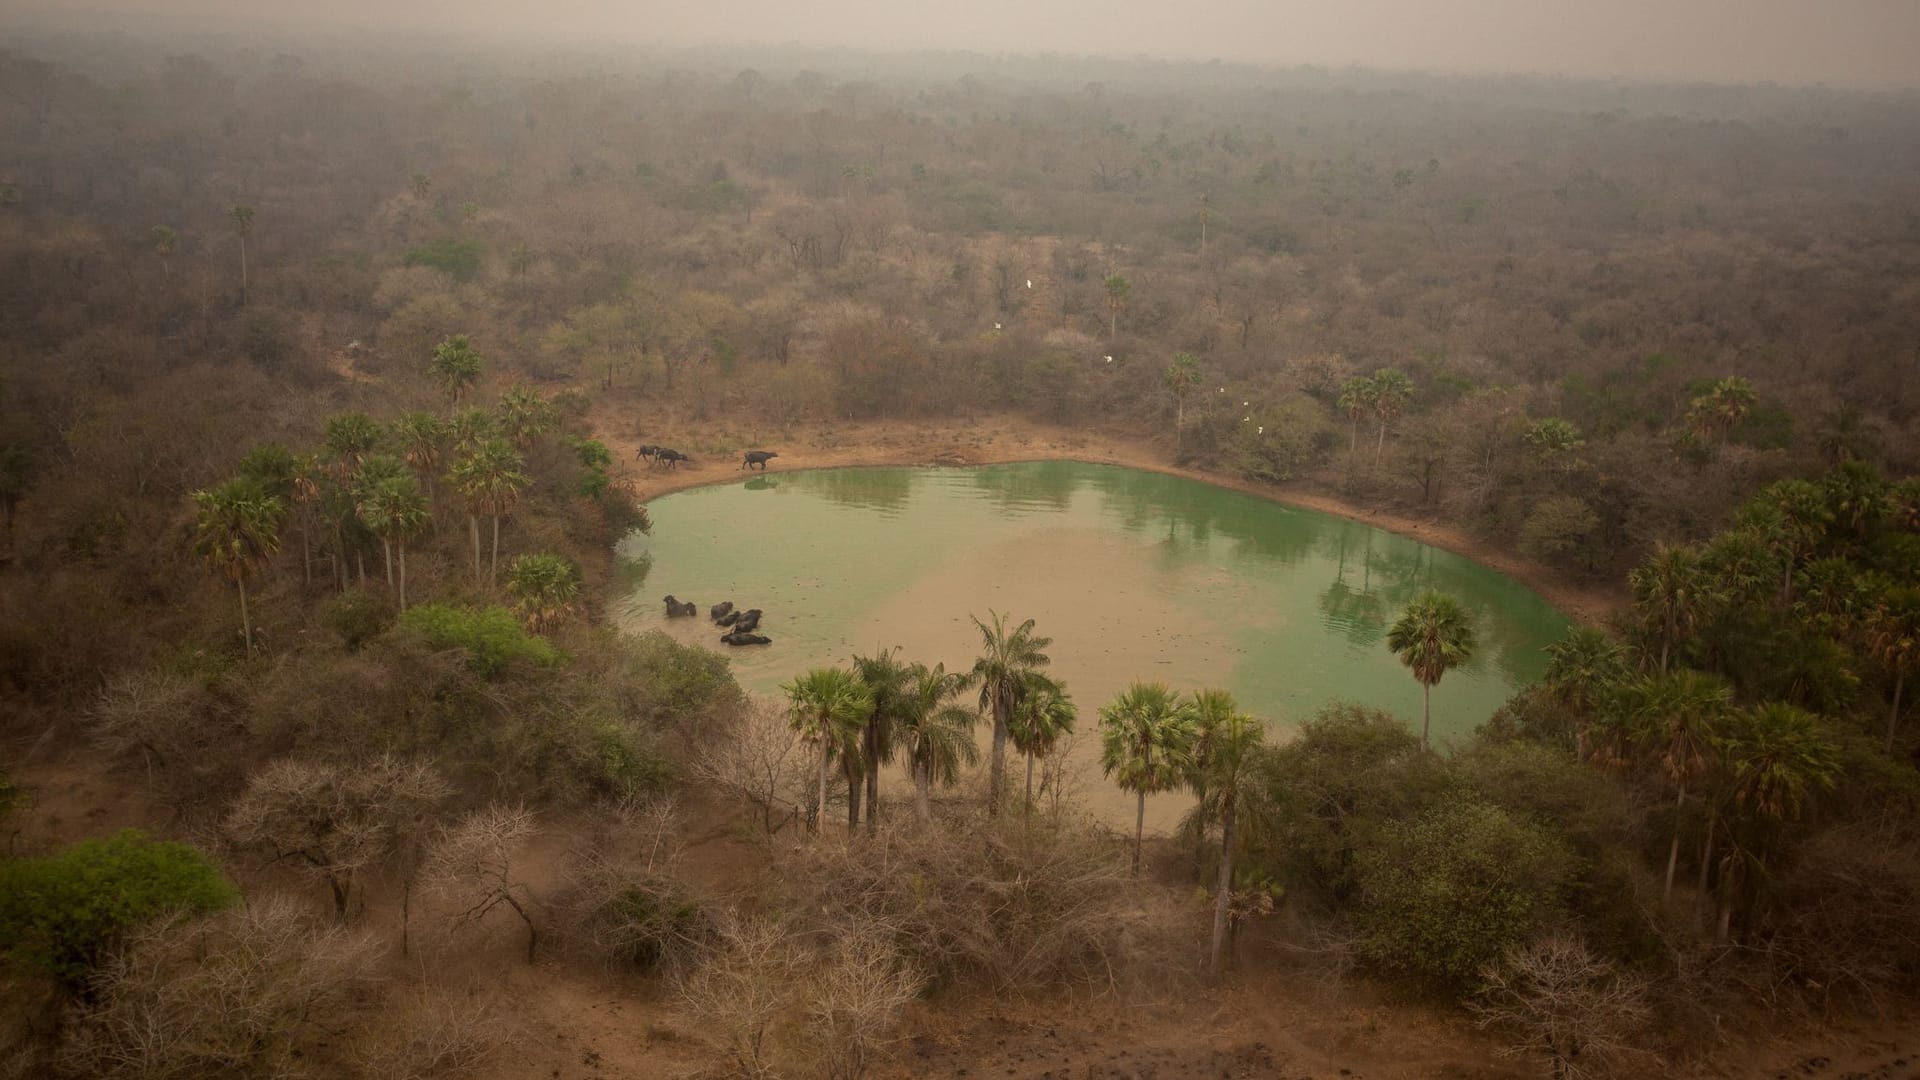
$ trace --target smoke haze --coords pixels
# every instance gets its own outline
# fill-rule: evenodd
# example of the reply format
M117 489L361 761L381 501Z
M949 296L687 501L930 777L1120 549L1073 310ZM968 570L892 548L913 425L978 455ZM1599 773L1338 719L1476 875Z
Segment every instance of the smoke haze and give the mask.
M1842 85L1914 85L1920 78L1920 4L1910 0L1616 0L1610 3L1531 0L1201 0L1197 2L1093 3L1088 0L971 0L967 3L917 4L886 0L720 0L664 3L657 0L334 0L297 16L307 28L364 29L660 45L804 45L1193 58L1460 71L1499 71L1713 81L1827 82ZM214 20L239 30L264 20L258 0L121 0L91 12L89 22L162 19ZM20 10L42 16L72 12L42 1Z

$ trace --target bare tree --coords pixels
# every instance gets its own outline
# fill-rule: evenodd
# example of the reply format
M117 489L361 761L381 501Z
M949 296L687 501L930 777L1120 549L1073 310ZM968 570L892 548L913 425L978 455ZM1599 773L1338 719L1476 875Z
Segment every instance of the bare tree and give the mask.
M805 966L799 936L791 929L773 921L759 918L734 918L721 927L720 944L703 963L676 984L676 999L701 1029L710 1032L722 1043L734 1076L756 1080L774 1075L779 1027L796 1001L795 979Z
M624 801L613 806L569 852L563 882L551 905L561 943L598 960L633 966L679 968L692 961L711 940L714 927L707 908L677 873L684 847L679 838L685 822L671 800L660 799L646 802Z
M426 879L436 892L463 906L454 916L455 926L478 925L499 907L509 907L522 921L528 930L527 961L533 963L540 935L532 914L534 903L530 888L513 874L513 857L534 831L534 815L524 808L493 806L477 811L443 833L426 858Z
M363 1075L388 1080L431 1080L472 1074L513 1037L514 1019L479 988L452 989L428 986L415 988L383 1003L380 1013L348 1054Z
M1576 939L1553 936L1513 951L1500 966L1485 970L1486 987L1481 1000L1471 1005L1483 1025L1508 1031L1516 1040L1502 1052L1510 1056L1537 1056L1553 1080L1574 1080L1611 1075L1631 1065L1647 1066L1650 1055L1632 1044L1634 1036L1645 1029L1652 1015L1645 999L1646 986L1639 978L1616 971L1610 963L1593 955Z
M860 1080L895 1037L902 1012L919 992L924 980L909 968L884 927L876 923L860 923L832 946L830 961L819 970L806 993L806 1030L821 1056L825 1075L831 1080Z
M384 757L364 764L346 765L288 759L270 764L250 777L246 788L229 813L225 825L229 839L238 846L266 850L274 861L291 860L329 887L337 919L345 921L358 874L414 849L413 838L425 827L451 790L430 764Z
M785 711L774 703L761 701L751 705L724 738L715 739L694 765L698 775L714 788L751 803L764 835L769 838L805 812L808 776L799 738L788 722Z

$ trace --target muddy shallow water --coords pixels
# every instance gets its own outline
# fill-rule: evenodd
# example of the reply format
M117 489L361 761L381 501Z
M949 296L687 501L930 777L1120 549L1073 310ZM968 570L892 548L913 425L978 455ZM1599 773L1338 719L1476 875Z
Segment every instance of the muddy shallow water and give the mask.
M1368 526L1180 478L1114 466L1040 462L966 468L857 468L769 474L663 496L649 504L655 534L625 540L622 555L650 563L638 588L622 602L621 624L632 630L659 629L727 651L738 679L750 690L768 693L805 668L896 645L909 658L966 670L979 648L970 616L998 609L1052 637L1050 673L1066 680L1081 708L1079 789L1103 818L1130 823L1130 803L1098 779L1096 710L1134 679L1160 680L1182 690L1222 685L1279 736L1331 699L1345 698L1389 709L1418 726L1420 688L1385 647L1385 631L1407 601L1430 585L1457 595L1476 616L1480 655L1435 687L1433 724L1436 742L1462 737L1545 669L1543 647L1562 636L1569 622L1530 589L1474 562ZM762 609L771 646L728 649L704 613L720 600ZM700 618L667 620L659 598L668 593L699 604ZM1164 826L1185 807L1178 797L1164 797L1149 806L1151 818Z

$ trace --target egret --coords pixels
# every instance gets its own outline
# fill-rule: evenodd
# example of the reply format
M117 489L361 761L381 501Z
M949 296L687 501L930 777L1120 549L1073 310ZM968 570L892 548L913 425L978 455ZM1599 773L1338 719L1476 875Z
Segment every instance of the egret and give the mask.
M1114 357L1111 355L1105 355L1104 358L1105 362L1110 364L1110 363L1114 362Z
M1002 324L997 321L994 325L995 330L1002 330Z
M1249 416L1243 418L1243 422L1250 422L1251 418L1249 414Z
M1219 393L1224 394L1224 387L1220 387L1218 391Z
M1026 288L1032 289L1033 285L1029 278L1026 282Z
M1250 405L1250 402L1246 401L1243 401L1243 407L1246 407Z
M1257 426L1257 434L1262 435L1264 434L1264 426Z

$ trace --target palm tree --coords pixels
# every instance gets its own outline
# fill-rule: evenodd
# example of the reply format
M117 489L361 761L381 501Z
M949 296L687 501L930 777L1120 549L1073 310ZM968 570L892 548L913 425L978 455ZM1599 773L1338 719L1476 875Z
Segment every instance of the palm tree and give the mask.
M1898 588L1885 592L1864 617L1861 637L1869 655L1895 677L1885 745L1888 753L1893 751L1898 724L1905 676L1920 667L1920 591L1913 588Z
M238 587L243 626L243 635L249 654L254 650L246 588L246 581L260 571L280 546L279 532L284 506L281 500L262 491L257 484L237 478L210 490L197 491L193 496L198 514L195 549L214 571Z
M1029 813L1034 799L1033 778L1035 761L1052 753L1059 740L1072 732L1077 718L1077 710L1063 682L1038 672L1029 673L1027 684L1009 720L1009 739L1016 750L1027 757L1025 804Z
M883 649L871 657L854 656L853 668L872 693L873 705L862 727L860 756L866 767L865 783L868 832L876 831L879 806L878 791L881 765L893 759L895 729L907 707L907 700L912 688L913 673L910 666L899 661L892 650Z
M390 495L398 497L397 489L391 492L384 490L389 483L412 478L399 458L390 455L379 454L366 457L360 464L349 487L356 514L364 526L382 541L387 581L390 588L395 586L391 524L384 515L385 499Z
M1522 438L1538 461L1549 464L1560 463L1563 468L1573 460L1573 456L1585 443L1577 426L1564 418L1550 417L1533 422L1522 434Z
M1376 466L1382 460L1384 453L1384 440L1389 423L1403 414L1414 393L1414 385L1408 376L1396 369L1381 369L1372 376L1372 409L1380 421L1379 438L1376 454Z
M448 477L467 502L474 558L476 582L480 575L480 543L477 522L480 514L490 515L492 526L492 552L488 573L489 584L497 580L498 547L500 518L510 512L520 494L532 481L522 470L522 460L510 445L500 439L488 439L454 463Z
M353 412L334 415L327 420L322 443L333 459L332 470L335 480L344 486L351 485L362 461L378 447L384 435L381 426L365 413Z
M1104 280L1104 284L1110 316L1110 340L1117 336L1117 315L1125 306L1131 287L1129 280L1118 273L1111 273Z
M360 476L365 483L363 492L358 495L359 513L367 528L380 537L387 554L390 584L392 583L393 557L396 547L398 554L398 604L401 611L406 610L406 540L422 530L429 516L429 507L416 478L409 472L380 469L375 479L371 465L393 459L369 459Z
M482 369L481 357L473 347L467 335L452 335L444 340L436 347L430 365L431 372L449 394L452 404L456 406L478 380Z
M176 251L178 242L178 232L170 226L160 225L152 228L150 235L154 249L162 261L164 277L170 277L170 257Z
M1233 885L1233 865L1236 841L1236 812L1253 779L1253 764L1264 739L1264 727L1258 720L1240 711L1230 694L1222 690L1205 690L1194 695L1198 732L1192 782L1199 794L1201 820L1217 817L1221 823L1221 854L1216 889L1213 932L1209 960L1209 978L1219 979Z
M1783 480L1765 487L1736 517L1736 524L1758 531L1783 564L1782 603L1792 603L1794 573L1820 546L1832 521L1830 512L1817 486L1805 480Z
M1834 523L1845 528L1854 540L1865 539L1887 514L1890 499L1887 486L1874 467L1862 461L1854 460L1840 463L1823 478L1822 490L1828 510Z
M255 212L252 207L242 204L236 204L230 207L229 214L239 240L242 283L241 301L246 303L248 284L247 253L247 240L251 233Z
M983 653L974 663L969 678L978 685L981 712L991 712L994 726L991 746L988 803L989 816L997 816L1003 796L1004 762L1010 719L1031 685L1028 676L1050 663L1043 650L1051 644L1051 639L1033 634L1035 622L1030 618L1009 633L1004 616L990 610L991 627L972 617L982 637Z
M1629 583L1636 611L1644 627L1659 639L1660 672L1668 671L1672 647L1702 618L1710 603L1710 591L1702 571L1700 554L1696 548L1685 545L1671 546L1661 543L1646 563L1630 572Z
M1186 399L1200 383L1201 373L1198 360L1193 354L1186 352L1176 352L1163 374L1163 383L1176 400L1176 456L1179 451L1184 428L1184 407Z
M429 413L409 411L391 425L392 437L406 463L414 469L430 487L443 462L445 450L451 436L450 425Z
M515 445L523 448L529 445L534 437L558 426L553 404L528 387L512 387L503 394L497 408L501 430Z
M1704 436L1716 435L1724 445L1731 433L1751 412L1757 400L1750 383L1743 377L1729 376L1714 383L1706 393L1692 400L1687 421Z
M448 445L453 452L461 454L468 453L489 439L496 437L499 433L497 421L493 413L480 409L469 408L455 411L446 424Z
M807 745L817 747L819 756L818 797L813 818L814 829L817 833L824 822L829 760L834 748L859 729L872 708L871 691L853 672L837 668L817 668L781 687L789 700L791 725Z
M1189 776L1196 718L1192 707L1162 683L1135 683L1101 711L1103 774L1113 778L1122 789L1137 794L1136 831L1132 868L1137 877L1140 868L1144 825L1144 803L1147 795L1174 789Z
M1663 896L1670 899L1677 866L1684 808L1689 784L1706 774L1711 767L1716 731L1732 708L1731 687L1715 677L1690 670L1658 675L1634 688L1634 722L1642 743L1650 748L1664 777L1676 787L1675 819Z
M1377 386L1372 378L1365 376L1355 376L1342 385L1336 406L1350 418L1350 453L1357 453L1357 428L1359 419L1373 413L1377 397Z
M1546 648L1549 662L1543 681L1546 690L1559 703L1573 714L1571 725L1576 756L1584 760L1588 757L1590 729L1606 695L1625 681L1628 673L1625 653L1620 644L1604 631L1594 627L1575 627L1562 639Z
M930 788L936 781L948 787L957 782L960 766L977 764L979 753L972 731L979 718L978 711L951 702L967 688L967 675L946 672L942 663L930 668L916 662L909 669L909 680L896 723L895 740L914 780L916 815L923 826L931 821Z
M1793 706L1777 702L1731 713L1716 747L1724 760L1732 807L1756 823L1777 823L1797 818L1810 791L1831 787L1840 770L1839 749L1814 715ZM1723 887L1717 938L1725 941L1732 913L1731 892ZM1766 854L1763 848L1756 862L1764 867Z
M1413 600L1390 629L1387 640L1389 647L1412 672L1423 688L1423 749L1430 746L1430 692L1446 672L1468 661L1475 651L1475 637L1469 614L1457 599L1447 594L1430 590Z
M549 553L520 555L510 565L507 583L508 592L515 598L515 606L531 632L539 633L559 623L572 609L580 589L579 573L574 565L562 556Z
M318 454L309 451L294 455L291 476L291 497L293 504L299 508L299 519L303 551L303 584L311 586L312 549L310 535L314 507L321 496L326 475Z

